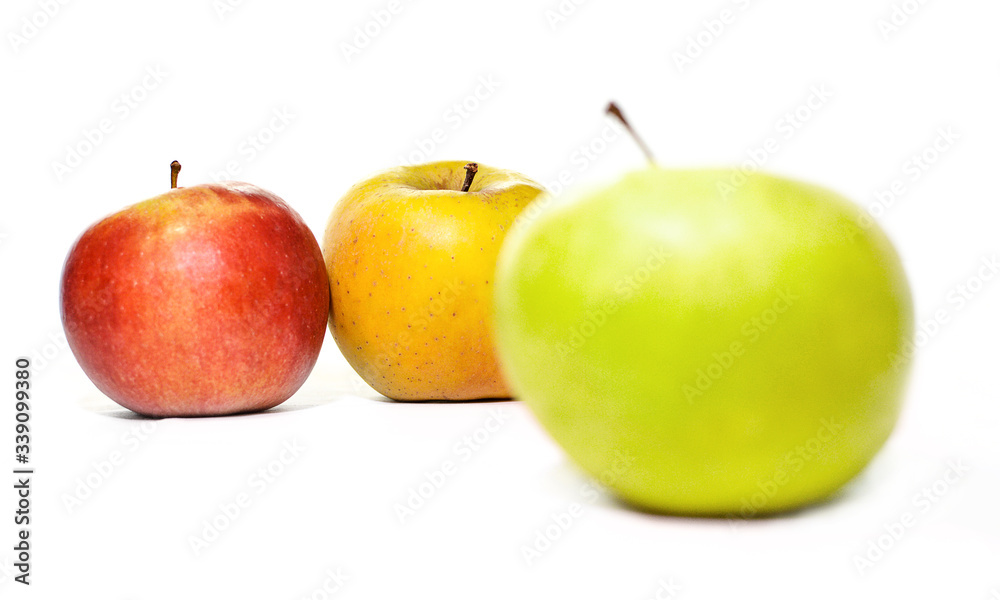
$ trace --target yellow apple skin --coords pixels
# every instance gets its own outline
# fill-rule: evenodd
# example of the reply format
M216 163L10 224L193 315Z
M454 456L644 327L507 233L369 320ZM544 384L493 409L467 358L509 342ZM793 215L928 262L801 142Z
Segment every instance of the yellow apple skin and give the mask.
M461 192L467 161L446 161L386 170L352 187L337 204L328 222L322 245L332 296L329 329L345 358L363 380L384 396L396 400L462 400L510 397L510 391L502 375L495 352L490 316L496 259L504 237L523 208L545 191L541 185L515 172L480 165L469 191Z

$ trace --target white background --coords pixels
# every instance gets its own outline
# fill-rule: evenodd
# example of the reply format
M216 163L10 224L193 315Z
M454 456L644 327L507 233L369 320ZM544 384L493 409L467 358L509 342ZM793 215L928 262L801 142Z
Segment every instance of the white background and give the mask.
M153 3L97 1L44 4L35 0L6 0L3 5L0 261L2 265L2 356L8 392L0 410L0 457L13 466L13 370L16 356L34 356L32 558L31 588L13 582L13 475L3 474L0 499L0 595L4 598L425 598L527 598L942 597L981 600L1000 597L1000 392L997 387L1000 279L977 280L981 263L1000 253L996 183L1000 62L995 34L1000 7L988 0L624 2L400 0L386 25L388 0L350 3L246 0L225 13L211 0ZM610 138L603 106L616 98L665 166L739 164L773 137L764 169L832 187L875 214L902 254L924 330L900 426L870 467L833 502L778 518L743 523L642 515L588 491L587 484L519 403L407 405L386 402L355 378L329 336L312 379L286 406L268 414L196 420L140 421L96 392L65 347L58 311L58 281L72 241L95 219L165 190L170 160L182 161L181 186L206 182L235 161L239 178L272 190L295 207L318 236L336 200L354 181L405 160L460 159L512 169L551 185L562 175L572 190L615 178L645 161L630 140ZM412 517L401 523L393 509L449 459L458 468ZM864 570L855 561L908 513L913 523ZM198 556L189 544L213 519L226 529ZM547 531L558 538L529 565L522 552ZM484 437L496 410L504 423L472 452L462 437ZM233 520L222 510L243 492L250 500ZM955 483L944 484L951 460L968 466ZM575 503L581 506L564 531L552 524ZM938 485L926 513L913 497ZM106 118L106 133L88 148L86 141ZM912 157L926 153L933 161L915 172ZM69 146L84 154L64 171ZM959 307L960 285L978 289ZM281 472L265 486L255 471ZM269 142L251 154L250 137ZM898 181L904 192L878 196ZM898 29L879 27L895 13ZM362 45L348 58L343 44Z

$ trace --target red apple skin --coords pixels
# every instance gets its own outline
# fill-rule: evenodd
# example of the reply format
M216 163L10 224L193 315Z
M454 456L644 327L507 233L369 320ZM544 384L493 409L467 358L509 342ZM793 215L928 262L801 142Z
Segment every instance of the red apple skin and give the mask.
M298 214L277 196L250 184L232 182L178 188L115 213L90 227L74 244L65 263L61 288L61 314L69 346L82 368L98 388L117 403L140 414L157 417L218 415L265 410L286 401L301 385L314 367L324 338L330 306L328 277L317 240Z

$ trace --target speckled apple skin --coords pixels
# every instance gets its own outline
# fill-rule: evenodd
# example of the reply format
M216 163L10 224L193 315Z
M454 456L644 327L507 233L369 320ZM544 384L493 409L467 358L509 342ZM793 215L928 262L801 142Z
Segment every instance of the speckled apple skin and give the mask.
M332 291L330 330L342 353L363 380L384 396L397 400L465 400L511 396L496 356L490 316L496 259L504 236L523 209L545 191L543 187L519 174L481 165L468 193L459 191L466 175L465 161L447 161L386 170L352 187L333 209L322 243Z
M329 285L318 242L299 215L277 196L250 184L232 182L177 189L127 208L92 225L74 244L65 263L61 288L61 314L69 346L85 373L101 391L119 404L138 413L154 417L220 415L269 409L286 400L300 387L314 366L323 341L329 309Z

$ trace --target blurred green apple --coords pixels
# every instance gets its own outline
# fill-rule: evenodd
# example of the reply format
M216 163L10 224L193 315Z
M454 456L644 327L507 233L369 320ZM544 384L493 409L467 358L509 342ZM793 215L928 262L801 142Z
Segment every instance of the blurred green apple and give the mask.
M651 167L515 227L500 251L493 320L502 367L514 391L573 460L627 503L659 513L746 517L789 510L827 498L863 469L887 439L899 415L909 365L901 351L913 328L912 300L901 262L886 236L859 208L827 189L763 174L746 175L736 170L671 170Z

